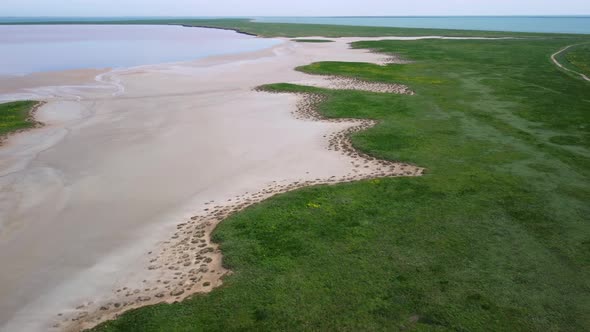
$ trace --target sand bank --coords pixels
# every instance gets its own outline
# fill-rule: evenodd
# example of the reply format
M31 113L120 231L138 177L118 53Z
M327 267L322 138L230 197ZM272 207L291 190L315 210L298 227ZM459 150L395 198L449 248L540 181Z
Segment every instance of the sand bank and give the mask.
M8 99L22 96L49 101L36 114L45 127L9 137L0 152L0 331L36 331L76 329L90 326L130 308L162 301L175 301L197 292L207 291L222 283L221 277L228 272L221 267L221 255L208 236L217 223L229 214L277 193L316 183L332 183L379 176L421 175L422 169L410 165L379 161L354 151L345 137L348 133L374 125L368 120L324 121L312 113L314 97L253 91L257 85L280 82L302 83L335 88L348 88L351 82L339 86L328 78L310 76L294 71L295 67L318 61L357 61L383 63L390 60L379 54L349 49L348 44L356 39L342 38L333 43L316 44L288 42L264 51L204 59L194 62L149 66L106 72L88 71L34 75L15 82L0 82L0 92ZM52 82L66 82L66 87Z

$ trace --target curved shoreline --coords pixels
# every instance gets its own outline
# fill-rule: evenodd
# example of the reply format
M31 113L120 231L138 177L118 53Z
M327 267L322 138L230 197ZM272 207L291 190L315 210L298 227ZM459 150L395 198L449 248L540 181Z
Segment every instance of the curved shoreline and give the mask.
M324 133L346 125L310 126L293 120L287 110L296 98L255 93L249 90L255 86L301 77L291 69L306 62L298 53L308 49L286 42L272 48L253 52L212 57L191 62L145 66L108 74L121 81L125 94L112 96L123 90L114 86L107 89L90 89L84 85L73 85L62 91L60 87L39 88L40 96L52 95L37 117L48 125L23 135L13 135L1 153L15 157L10 175L2 179L1 194L10 199L2 203L21 205L21 196L38 203L20 212L7 206L13 226L9 236L3 239L0 261L7 269L2 279L1 297L11 301L0 303L3 313L3 327L12 331L47 330L57 320L81 315L90 302L117 289L115 285L142 284L140 277L150 262L139 255L157 246L175 225L174 220L198 209L204 196L224 201L223 197L258 191L267 183L299 174L309 180L315 163L326 163L338 173L349 167L335 155L327 155L314 139ZM207 135L224 139L220 134L227 130L240 144L216 143L220 151L199 143ZM216 130L204 135L198 124L204 122L226 127L225 117L235 117L238 128ZM342 52L337 50L337 59L380 58L360 51ZM305 162L295 165L290 162L290 147L295 141ZM204 149L205 156L212 156L213 160L204 164L193 157L182 163L175 162ZM145 185L176 188L165 195L143 191ZM95 208L85 208L79 201L89 194L99 197ZM253 153L250 158L228 159L236 149ZM259 159L275 158L283 159L272 168L258 163ZM34 270L38 269L55 271L43 274L43 282L37 285ZM85 178L79 178L77 169L98 179L88 186ZM146 181L139 178L134 186L138 171L155 173ZM134 201L155 200L151 207L138 206ZM268 137L259 149L256 136L268 135L281 135ZM243 131L243 126L255 126L255 136ZM138 153L134 145L143 146L154 153ZM109 238L98 241L84 241L88 237L100 237L102 233ZM157 179L174 174L172 184ZM19 261L19 269L12 272L10 262ZM22 288L28 291L15 297L12 292ZM79 217L60 216L78 210ZM327 56L308 50L319 60ZM193 122L191 130L177 130ZM160 158L162 152L171 154L172 158ZM100 208L103 200L109 202L107 208ZM45 215L41 221L32 216L39 214ZM59 73L54 73L53 81L59 81ZM210 175L200 180L199 172ZM122 235L135 241L121 241ZM42 249L43 254L35 254L36 248ZM225 103L219 104L218 98L223 96ZM130 128L122 131L116 129L121 126ZM248 171L242 176L242 172L239 165ZM112 180L124 176L126 181ZM135 142L136 135L145 138ZM340 49L347 49L347 44L341 44ZM246 69L235 70L247 63ZM62 269L53 264L66 264ZM150 164L161 165L152 170ZM281 112L273 111L279 105ZM116 143L121 138L125 144Z
M131 289L134 287L124 287L114 290L115 299L105 302L80 305L77 313L61 316L66 318L65 330L70 331L77 331L91 328L103 322L113 319L130 310L160 303L171 303L183 300L196 294L206 293L223 284L223 278L232 272L223 267L219 244L212 241L211 235L217 225L230 216L276 195L307 187L319 185L330 185L386 177L421 176L424 169L407 163L383 160L367 155L353 147L350 136L354 133L366 130L376 125L377 121L362 119L327 119L316 111L316 107L322 100L322 96L311 94L298 94L297 108L292 114L294 118L305 121L348 125L346 129L334 132L325 138L328 144L325 149L352 158L352 172L342 177L333 176L312 180L278 181L257 192L235 196L222 203L207 202L202 214L197 214L177 224L175 233L157 249L148 253L149 265L145 267L148 273L156 273L157 277L144 276L144 289ZM368 90L383 93L392 93L415 94L410 90L400 85L393 85L389 88L384 84L371 85L371 83L337 77L326 77L304 74L303 75L317 80L316 86L337 89ZM376 63L391 63L392 59L388 56ZM257 87L253 90L263 93L277 94Z
M220 223L234 214L277 195L303 188L320 185L332 185L386 177L421 176L425 169L406 163L379 159L368 155L353 147L350 138L352 134L366 130L376 125L377 121L349 118L329 119L324 117L316 111L317 104L323 101L321 96L312 94L300 94L297 110L294 116L305 121L352 124L349 128L332 134L328 139L329 144L328 149L349 156L355 160L353 172L347 176L279 183L275 183L260 191L230 198L226 202L217 204L213 201L204 204L211 207L203 214L194 216L176 225L177 230L167 242L158 250L150 251L147 256L151 257L147 271L162 271L155 285L148 282L148 288L139 291L124 287L116 290L116 293L124 294L125 298L120 297L120 302L111 301L98 307L93 311L84 311L73 317L67 317L75 323L66 327L65 331L78 331L92 328L101 323L113 319L130 310L160 303L172 303L183 300L197 294L206 293L223 284L223 278L233 272L224 268L222 262L223 256L218 244L212 241L211 234ZM357 174L361 168L370 168L374 170L368 174Z
M171 25L180 26L184 27L193 28L198 28L215 29L220 30L233 31L240 34L257 37L262 37L259 35L243 31L239 29L235 28L228 28L211 26L203 25L198 25L178 24L168 24Z
M381 55L349 48L348 44L358 39L344 38L337 42L320 45L302 45L287 41L269 50L237 55L231 55L178 64L156 65L115 73L125 90L123 95L93 97L90 92L71 104L93 109L92 115L72 127L67 141L53 148L50 154L72 152L68 150L60 152L65 144L95 144L83 134L95 127L100 129L98 137L126 139L119 143L91 145L99 149L88 156L102 159L100 149L117 149L125 159L135 159L141 155L130 154L126 146L138 137L142 148L146 145L152 150L159 151L168 145L153 144L150 139L166 140L166 144L183 142L188 147L204 137L190 134L201 127L184 127L186 121L202 122L197 116L207 116L206 121L210 121L228 116L246 117L258 130L277 129L276 134L296 133L292 140L283 142L296 145L282 146L281 137L266 138L263 143L273 145L280 160L266 166L259 161L267 158L265 145L260 149L255 145L239 153L251 153L253 148L260 156L246 162L231 154L225 162L237 162L237 168L227 167L223 174L211 177L212 181L227 180L222 189L210 189L206 185L221 186L218 182L194 184L199 188L182 197L194 197L194 204L188 199L191 213L178 211L177 205L169 206L172 217L155 216L152 226L160 225L162 230L149 234L148 238L128 245L138 250L149 247L152 253L135 257L134 264L142 268L135 270L128 266L122 268L133 270L136 283L127 281L120 271L113 272L115 280L100 280L102 289L112 286L112 294L99 293L108 298L88 297L87 301L77 303L71 308L62 307L65 300L55 305L60 315L51 320L62 329L74 324L73 330L91 325L132 308L157 303L165 300L176 301L204 290L208 291L222 282L221 277L228 272L221 269L221 255L208 236L216 224L230 214L279 193L310 185L355 181L375 177L421 175L422 169L408 164L384 162L362 155L353 149L346 135L376 124L367 120L329 120L305 119L305 113L317 100L285 94L260 93L251 91L255 86L285 81L304 85L311 80L319 86L331 88L326 79L293 71L296 66L324 60L384 63L389 61ZM156 155L157 164L175 176L177 164L194 163L191 173L197 173L200 162L193 160L194 150L188 149L186 154L173 154L170 159ZM77 282L89 276L86 272L96 270L92 278L111 278L110 274L103 272L116 265L104 267L104 257L73 277ZM150 165L151 159L132 160L129 175ZM312 150L297 149L300 159L292 160L293 149L301 145ZM132 127L145 116L153 117L144 126ZM131 130L118 131L114 124L132 126ZM109 252L116 255L122 250L118 242ZM105 172L115 172L117 177L122 176L119 168L113 167ZM119 183L99 181L90 185L115 185ZM196 179L181 178L178 183L190 183ZM181 135L169 141L165 134ZM151 181L153 187L170 184ZM103 188L104 193L111 194L115 189ZM295 111L300 117L288 115L289 110ZM299 166L295 171L281 168ZM211 202L212 192L219 203ZM90 186L93 194L101 189ZM183 290L171 288L173 282ZM253 135L244 132L246 141ZM191 281L178 285L180 279ZM157 245L144 245L153 240ZM204 109L203 114L191 110ZM328 158L329 164L324 161L317 157ZM310 164L302 163L307 159L313 160ZM146 180L137 183L143 188ZM236 107L240 112L229 112ZM171 174L156 173L163 177ZM232 183L238 180L248 183ZM70 197L77 198L75 191ZM364 41L372 38L357 38ZM223 97L224 105L218 102ZM131 194L146 194L140 191ZM142 237L136 234L130 238Z

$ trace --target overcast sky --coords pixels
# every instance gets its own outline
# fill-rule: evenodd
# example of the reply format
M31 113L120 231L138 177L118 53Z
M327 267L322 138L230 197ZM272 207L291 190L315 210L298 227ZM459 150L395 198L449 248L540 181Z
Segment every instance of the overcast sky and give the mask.
M271 0L0 0L0 16L381 16L414 15L570 15L590 15L590 0L402 0L295 0L291 1Z

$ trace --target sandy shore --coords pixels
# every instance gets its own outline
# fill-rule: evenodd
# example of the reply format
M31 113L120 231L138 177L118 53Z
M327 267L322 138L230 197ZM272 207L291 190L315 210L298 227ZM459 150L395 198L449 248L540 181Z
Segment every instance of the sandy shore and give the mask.
M379 161L354 151L346 138L349 133L373 125L371 121L359 120L328 121L318 118L312 109L316 97L253 91L255 87L266 83L289 82L336 88L370 89L386 93L413 93L405 87L310 76L294 71L295 67L317 61L356 61L382 63L392 60L365 50L350 50L347 44L357 39L342 38L333 43L298 43L287 41L271 49L251 53L210 58L193 62L150 66L114 71L82 71L36 75L9 82L0 78L0 93L6 101L26 97L49 101L35 114L44 127L11 136L0 150L0 331L76 330L90 326L130 308L162 301L176 301L194 293L208 291L221 284L223 275L230 273L221 267L221 254L209 238L210 231L227 215L275 194L310 184L338 182L380 176L412 176L421 174L422 169L409 165Z

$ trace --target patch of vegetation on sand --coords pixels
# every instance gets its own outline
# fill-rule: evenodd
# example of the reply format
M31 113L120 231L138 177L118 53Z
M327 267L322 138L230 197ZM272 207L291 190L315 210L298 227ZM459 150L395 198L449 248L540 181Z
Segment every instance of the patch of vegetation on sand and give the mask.
M292 39L292 41L303 43L327 43L334 42L333 40L325 39Z
M128 312L115 321L104 323L94 331L168 331L221 330L294 331L308 330L529 331L581 331L590 328L590 204L590 122L589 103L590 85L561 72L549 59L551 53L581 40L546 39L542 40L437 40L358 42L353 46L397 54L415 62L409 64L381 66L372 64L328 62L316 63L298 69L311 74L339 75L371 81L407 84L417 94L413 96L351 91L336 91L286 84L269 85L266 89L281 92L319 92L326 97L318 111L328 117L371 118L381 123L352 137L355 147L382 158L410 162L427 168L427 174L417 178L387 178L330 186L316 186L277 196L229 218L214 233L214 241L221 243L225 265L234 271L222 287L179 303L157 305Z
M37 124L36 122L31 119L30 113L39 102L34 101L15 101L17 102L0 103L0 136L3 136L12 132L33 127Z

